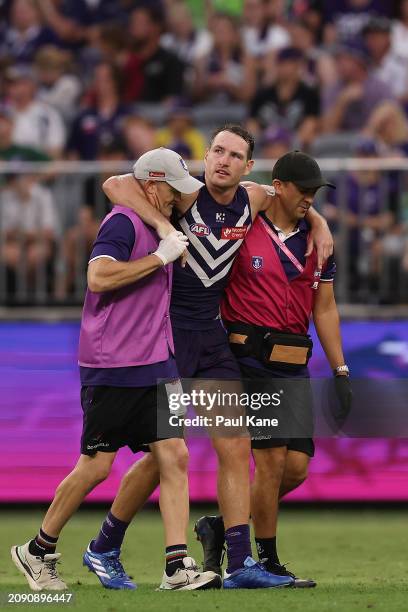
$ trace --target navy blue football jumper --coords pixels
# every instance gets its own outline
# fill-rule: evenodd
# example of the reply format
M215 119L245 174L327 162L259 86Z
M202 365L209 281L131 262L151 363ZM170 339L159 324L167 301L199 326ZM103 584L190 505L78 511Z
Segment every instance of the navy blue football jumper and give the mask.
M218 204L204 185L192 206L176 221L175 226L187 236L189 241L187 264L183 269L177 260L174 265L172 296L170 308L174 337L177 366L181 377L224 378L240 378L239 369L229 347L227 337L220 320L220 302L229 277L230 269L245 236L251 225L251 213L249 199L246 188L239 186L231 202L227 205ZM199 177L204 183L205 177Z

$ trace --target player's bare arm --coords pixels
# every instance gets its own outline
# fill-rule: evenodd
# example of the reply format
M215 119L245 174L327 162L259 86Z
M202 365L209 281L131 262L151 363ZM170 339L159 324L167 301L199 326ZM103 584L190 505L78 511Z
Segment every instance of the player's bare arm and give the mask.
M307 258L312 252L314 248L316 248L318 261L317 264L319 269L321 269L326 260L332 255L334 246L333 237L326 221L318 212L311 206L306 214L306 218L311 228L309 233L307 250L305 254Z
M156 230L160 238L164 238L175 229L167 218L150 205L143 190L138 181L131 172L129 174L113 176L109 178L103 183L102 187L106 195L113 204L118 204L130 208L135 211L144 222ZM198 192L188 195L182 194L175 207L180 214L184 214L197 198Z
M320 282L316 296L313 311L313 319L320 342L332 369L345 363L342 347L339 316L334 294L333 282Z

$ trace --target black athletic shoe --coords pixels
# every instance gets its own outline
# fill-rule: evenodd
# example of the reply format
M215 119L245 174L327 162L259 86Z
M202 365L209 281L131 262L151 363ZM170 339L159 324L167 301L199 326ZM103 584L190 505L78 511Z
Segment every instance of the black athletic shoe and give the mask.
M293 577L294 581L292 588L312 588L316 587L316 582L310 579L303 579L296 576L291 572L283 565L267 561L264 564L266 570L276 575L287 576Z
M202 544L204 556L203 567L203 571L212 571L220 575L222 574L221 568L223 560L225 533L222 516L202 516L195 524L194 528L197 538Z

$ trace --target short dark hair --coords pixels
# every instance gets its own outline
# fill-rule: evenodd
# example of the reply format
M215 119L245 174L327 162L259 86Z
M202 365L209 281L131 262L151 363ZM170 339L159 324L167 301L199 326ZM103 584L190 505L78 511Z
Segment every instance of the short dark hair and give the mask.
M251 161L255 144L254 136L247 130L242 126L238 124L227 124L223 126L216 129L213 133L210 140L209 146L211 147L214 140L217 135L222 132L225 131L232 133L240 137L247 143L248 147L247 159Z

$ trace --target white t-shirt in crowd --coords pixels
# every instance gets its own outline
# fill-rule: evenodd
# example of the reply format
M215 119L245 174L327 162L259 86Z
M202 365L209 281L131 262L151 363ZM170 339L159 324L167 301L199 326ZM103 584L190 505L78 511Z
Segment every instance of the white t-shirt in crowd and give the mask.
M290 45L291 41L290 35L286 29L279 25L273 25L268 28L265 36L261 38L259 30L253 27L244 27L242 31L244 46L249 54L255 57L262 57L270 52Z
M52 107L40 101L33 101L27 109L23 111L16 111L14 115L14 122L13 142L20 145L33 147L41 151L47 152L64 147L66 139L66 131L64 123L59 113Z
M30 197L26 200L22 200L14 189L5 188L2 192L0 212L1 224L1 231L4 233L9 231L18 230L25 232L35 232L41 230L51 230L57 233L59 228L58 218L53 197L51 191L47 188L39 184L33 184L31 188Z

